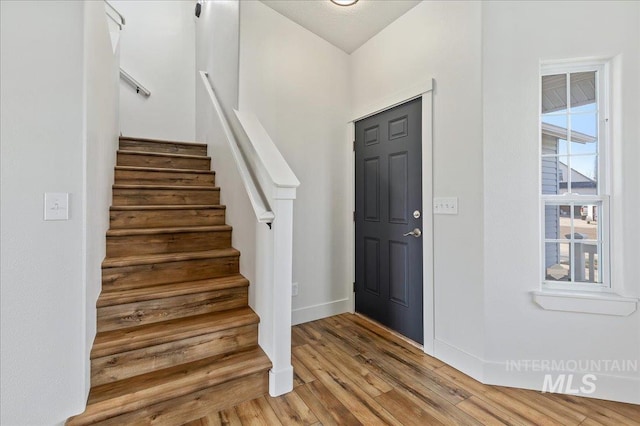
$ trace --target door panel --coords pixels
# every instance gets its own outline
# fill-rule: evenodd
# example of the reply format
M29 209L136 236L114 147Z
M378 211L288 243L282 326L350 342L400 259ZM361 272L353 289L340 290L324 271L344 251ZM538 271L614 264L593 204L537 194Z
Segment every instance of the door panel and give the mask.
M356 123L355 169L356 180L356 311L374 319L419 343L423 343L422 252L422 237L403 236L415 228L422 229L422 217L415 218L412 212L422 210L421 99L417 99L357 122Z
M389 221L395 223L404 224L408 224L408 152L389 155Z
M366 159L364 161L364 166L365 170L364 179L364 206L365 204L364 215L366 220L380 222L380 176L379 157Z
M364 268L365 272L364 288L368 292L378 296L380 295L380 240L373 238L365 238L364 252L365 262Z

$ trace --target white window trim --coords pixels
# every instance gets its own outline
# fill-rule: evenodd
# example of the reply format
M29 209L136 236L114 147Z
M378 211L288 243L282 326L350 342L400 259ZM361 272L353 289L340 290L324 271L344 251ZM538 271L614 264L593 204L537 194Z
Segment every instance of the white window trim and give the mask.
M636 311L638 302L637 298L624 297L610 292L604 293L581 291L568 291L544 289L532 292L534 302L546 310L596 314L620 316L627 316Z
M540 289L532 292L533 301L545 310L623 316L627 316L637 310L638 298L623 296L622 277L612 275L612 270L623 267L621 259L614 254L615 246L610 242L620 234L620 230L615 228L611 221L612 213L609 199L612 195L612 160L611 153L620 142L619 135L614 134L610 121L610 114L612 103L611 59L598 59L585 60L566 60L541 63L539 82L542 76L561 73L599 70L598 84L603 86L597 90L597 96L604 92L604 99L598 99L598 107L604 116L604 125L599 126L599 139L606 142L598 146L598 194L597 199L603 202L603 212L607 219L601 230L603 246L602 250L606 259L603 263L603 285L583 284L567 284L545 281L544 267L540 267ZM540 265L544 265L545 251L544 224L544 209L545 201L560 201L558 197L549 197L539 196L541 228L540 237ZM589 196L575 197L571 196L567 201L588 200ZM539 168L542 155L542 142L539 138L539 153L538 158ZM538 89L540 103L537 111L541 111L541 90ZM538 134L540 139L540 117L538 123ZM541 170L537 176L541 179Z

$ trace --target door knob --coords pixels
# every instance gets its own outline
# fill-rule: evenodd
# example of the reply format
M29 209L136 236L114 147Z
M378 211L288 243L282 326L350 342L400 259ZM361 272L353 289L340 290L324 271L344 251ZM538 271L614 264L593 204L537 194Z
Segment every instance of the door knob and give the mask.
M407 233L403 234L403 236L413 236L417 238L420 237L422 233L420 229L418 228L416 228L411 231Z

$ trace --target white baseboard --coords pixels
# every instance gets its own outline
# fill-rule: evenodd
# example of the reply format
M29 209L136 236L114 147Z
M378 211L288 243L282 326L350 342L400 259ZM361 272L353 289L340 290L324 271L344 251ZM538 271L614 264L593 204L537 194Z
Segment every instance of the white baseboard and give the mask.
M564 375L565 389L559 392L579 396L616 401L636 404L640 404L640 378L629 376L616 376L608 373L596 372L562 371L536 369L532 371L524 368L517 372L512 366L509 370L506 362L492 362L484 361L484 383L488 384L542 391L545 378L548 374L552 382L558 380L560 375ZM581 392L580 388L590 389L581 382L588 374L593 376L588 381L593 383L594 387L590 393ZM571 386L566 386L570 376L571 378ZM567 392L567 388L573 388L575 392Z
M292 310L292 325L300 324L352 311L352 304L350 298L346 298L334 301Z
M270 396L275 397L282 395L289 392L293 389L293 375L294 373L292 365L278 371L274 371L273 369L269 371L269 392Z
M472 377L477 380L482 382L483 372L483 361L475 356L445 342L435 339L434 342L434 357L442 361L460 371Z
M634 376L635 372L621 373L626 375L615 375L598 372L593 372L595 379L590 381L596 386L591 393L582 393L578 388L585 387L582 382L585 372L529 370L523 369L519 371L507 368L507 362L494 362L486 361L447 343L435 339L434 344L436 358L477 380L485 384L527 389L542 391L546 374L555 382L560 374L564 374L566 381L573 374L571 387L578 392L566 392L569 387L565 387L561 393L568 393L572 395L637 404L640 404L640 377Z

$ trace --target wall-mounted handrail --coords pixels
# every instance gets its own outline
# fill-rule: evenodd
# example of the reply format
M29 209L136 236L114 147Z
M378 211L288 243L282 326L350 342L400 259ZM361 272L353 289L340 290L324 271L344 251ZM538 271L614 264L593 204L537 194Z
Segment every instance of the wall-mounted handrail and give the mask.
M113 19L119 26L121 30L126 23L126 21L124 17L109 1L105 0L104 0L105 4L119 17L120 21L121 22L119 22L112 17L112 16L107 13L111 19Z
M273 222L275 216L263 192L259 190L259 185L255 176L250 173L248 165L240 150L238 143L224 113L221 105L210 83L206 72L200 70L200 75L215 110L220 119L223 131L228 142L242 181L248 196L258 222L269 224Z
M106 13L106 16L110 19L117 25L120 30L122 30L123 26L119 20L118 20L108 13Z
M126 82L136 89L136 92L141 94L146 97L149 97L152 93L125 71L120 67L120 77Z

